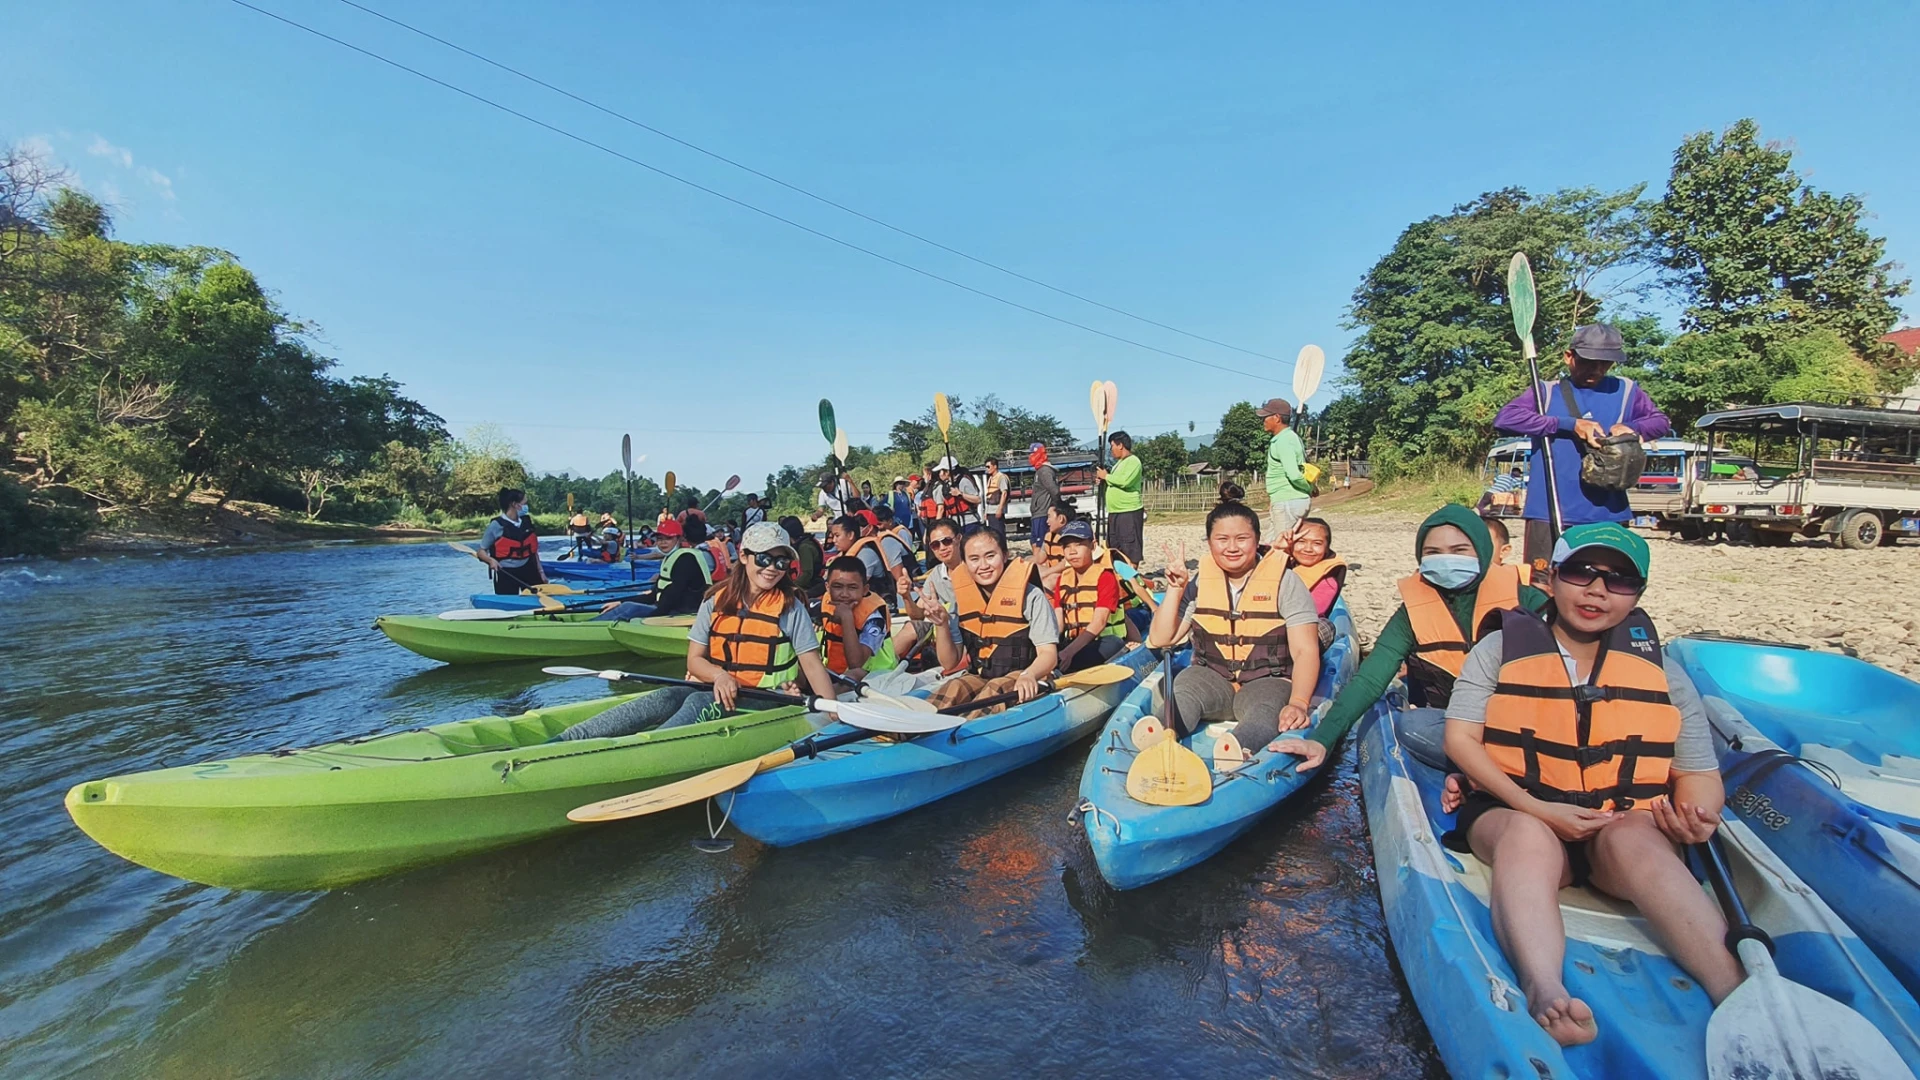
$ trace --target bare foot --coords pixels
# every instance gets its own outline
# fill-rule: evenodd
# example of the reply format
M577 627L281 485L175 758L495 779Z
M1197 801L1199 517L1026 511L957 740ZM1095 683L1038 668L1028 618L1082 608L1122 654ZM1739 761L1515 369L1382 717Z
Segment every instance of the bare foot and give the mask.
M1560 996L1552 999L1543 1010L1535 1014L1536 1021L1562 1046L1580 1045L1591 1042L1597 1037L1597 1026L1590 1008L1578 998Z
M1464 774L1454 773L1448 775L1445 779L1439 807L1446 813L1452 813L1463 803L1466 791Z
M1229 772L1237 770L1250 761L1253 755L1241 746L1234 734L1228 733L1221 736L1215 745L1213 756L1213 766L1216 771Z

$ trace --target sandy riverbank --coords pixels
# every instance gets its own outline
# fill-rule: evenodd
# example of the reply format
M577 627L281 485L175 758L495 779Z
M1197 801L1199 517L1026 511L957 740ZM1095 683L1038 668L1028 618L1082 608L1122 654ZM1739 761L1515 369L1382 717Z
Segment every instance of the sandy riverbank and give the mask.
M1653 551L1652 584L1644 603L1665 638L1693 631L1712 631L1833 648L1843 645L1857 649L1862 657L1914 679L1920 676L1920 546L1910 542L1863 552L1829 547L1825 541L1798 541L1789 549L1686 543L1646 533ZM1347 594L1358 628L1368 637L1377 633L1399 604L1393 583L1414 568L1412 540L1419 517L1330 511L1324 513L1335 529L1334 549L1360 567L1350 575ZM1164 566L1163 545L1187 543L1189 558L1198 558L1204 546L1200 525L1148 525L1146 532L1146 562L1151 570Z

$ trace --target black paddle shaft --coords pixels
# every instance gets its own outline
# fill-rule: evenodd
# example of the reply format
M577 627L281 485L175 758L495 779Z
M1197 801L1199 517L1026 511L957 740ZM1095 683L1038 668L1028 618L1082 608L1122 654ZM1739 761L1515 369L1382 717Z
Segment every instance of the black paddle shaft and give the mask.
M1017 690L971 701L937 710L941 715L957 715L985 708L1017 701L1020 695ZM1053 683L1043 680L1039 685L1041 694L1050 693L1054 688Z
M810 696L792 695L742 686L736 691L739 696L791 705L798 705L814 711L820 699ZM620 672L621 681L633 681L666 686L682 686L711 692L712 684L688 680L638 673Z
M1742 901L1733 885L1719 837L1715 835L1706 842L1694 845L1695 854L1699 857L1728 924L1725 947L1737 956L1739 941L1751 939L1760 942L1771 955L1775 950L1774 943L1764 931L1752 924Z

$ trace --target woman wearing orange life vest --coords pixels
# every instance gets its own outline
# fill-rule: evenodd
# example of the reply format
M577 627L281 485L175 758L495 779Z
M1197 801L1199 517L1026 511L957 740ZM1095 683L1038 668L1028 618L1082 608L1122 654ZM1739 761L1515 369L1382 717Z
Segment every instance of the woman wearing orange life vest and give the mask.
M1205 520L1208 549L1196 575L1189 573L1183 556L1168 558L1168 595L1155 612L1148 636L1149 645L1164 649L1191 633L1194 662L1174 679L1175 717L1182 737L1213 721L1234 721L1234 731L1218 740L1213 753L1216 768L1235 769L1250 756L1245 748L1264 746L1281 732L1305 728L1319 665L1318 621L1309 592L1299 576L1289 572L1285 552L1260 553L1258 514L1240 502L1218 503Z
M1477 786L1460 808L1449 846L1470 851L1492 867L1491 906L1495 931L1518 976L1532 1016L1563 1046L1589 1042L1598 1035L1591 1009L1563 985L1565 934L1556 893L1569 884L1585 885L1635 904L1667 951L1718 1004L1744 977L1724 941L1727 928L1715 903L1696 881L1675 847L1707 840L1716 828L1725 797L1704 707L1683 669L1664 660L1652 623L1639 607L1650 559L1646 542L1616 523L1569 527L1555 548L1549 580L1552 602L1545 618L1511 609L1466 658L1446 711L1446 750Z
M950 708L983 696L1014 691L1022 703L1039 696L1039 682L1053 673L1058 659L1058 626L1052 605L1029 561L1009 557L1004 535L981 526L971 526L963 534L960 562L948 566L958 619L950 621L947 608L929 589L922 592L922 608L931 624L938 656L944 669L953 670L966 663L968 670L938 687L929 698L940 708ZM961 639L954 640L952 624L957 622Z
M477 552L478 557L492 570L495 595L513 595L547 582L538 555L538 536L530 518L526 516L526 494L521 489L505 488L498 493L499 514L489 522Z
M696 613L688 637L687 678L712 686L710 690L673 686L659 688L567 730L558 738L566 740L630 735L651 728L680 726L734 711L741 686L795 692L787 688L802 681L813 696L833 698L832 683L821 657L821 644L804 599L789 580L797 553L780 526L762 521L747 529L741 542L741 562L727 580L714 585Z
M1292 569L1308 587L1313 598L1317 615L1324 620L1328 616L1344 585L1347 569L1345 560L1331 551L1331 525L1322 518L1309 517L1302 520L1296 530L1290 550L1293 562Z

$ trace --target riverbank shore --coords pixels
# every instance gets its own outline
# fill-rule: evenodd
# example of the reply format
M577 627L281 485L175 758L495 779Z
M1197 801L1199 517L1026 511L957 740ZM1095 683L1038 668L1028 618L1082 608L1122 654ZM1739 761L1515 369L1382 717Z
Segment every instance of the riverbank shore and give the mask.
M307 522L268 505L234 501L223 507L199 499L164 514L119 514L59 552L63 556L143 553L293 543L321 540L357 540L449 538L478 535L472 530L445 530L402 525L370 525L321 521Z

